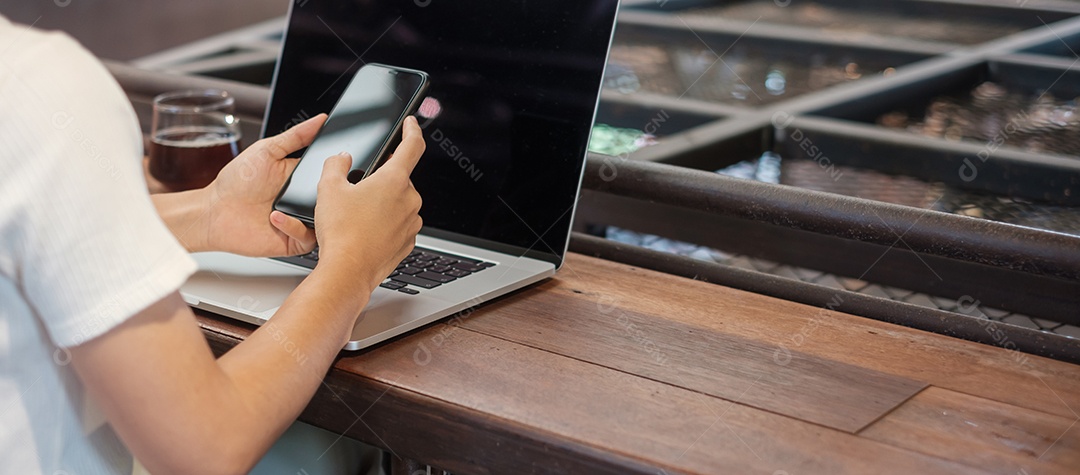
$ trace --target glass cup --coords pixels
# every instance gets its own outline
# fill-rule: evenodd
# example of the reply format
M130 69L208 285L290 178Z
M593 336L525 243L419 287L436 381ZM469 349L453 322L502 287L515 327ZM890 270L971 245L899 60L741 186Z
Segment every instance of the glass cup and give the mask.
M149 174L171 192L201 188L212 182L222 168L238 154L241 135L238 119L235 115L235 99L226 92L221 90L189 90L166 93L154 98L149 165Z

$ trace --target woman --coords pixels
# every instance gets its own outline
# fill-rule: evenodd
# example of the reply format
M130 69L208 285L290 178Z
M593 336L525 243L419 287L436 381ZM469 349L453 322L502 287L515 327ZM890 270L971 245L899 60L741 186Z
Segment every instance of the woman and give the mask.
M328 159L319 186L315 231L271 208L274 197L296 163L286 155L309 144L326 116L318 116L278 136L258 141L230 163L206 189L149 197L141 171L142 137L129 101L102 65L68 36L16 27L0 16L0 175L0 465L0 472L60 474L131 473L132 455L153 473L244 473L254 466L310 400L374 288L412 248L420 226L420 199L408 177L425 149L418 124L410 117L395 156L373 176L353 186L346 179L351 159L345 154ZM258 256L298 254L311 250L318 236L321 262L274 316L274 334L260 330L216 361L177 289L196 268L188 252L215 250ZM283 335L306 355L300 362L279 344Z

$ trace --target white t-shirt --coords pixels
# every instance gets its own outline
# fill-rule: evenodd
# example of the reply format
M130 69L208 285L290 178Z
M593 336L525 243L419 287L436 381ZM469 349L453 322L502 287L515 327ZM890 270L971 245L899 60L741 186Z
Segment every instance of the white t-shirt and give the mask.
M141 165L142 141L137 119L128 100L106 69L88 52L65 34L33 31L0 18L0 474L78 475L131 472L132 458L110 427L94 416L83 387L70 366L69 348L94 339L177 289L196 268L193 261L160 220L148 196Z

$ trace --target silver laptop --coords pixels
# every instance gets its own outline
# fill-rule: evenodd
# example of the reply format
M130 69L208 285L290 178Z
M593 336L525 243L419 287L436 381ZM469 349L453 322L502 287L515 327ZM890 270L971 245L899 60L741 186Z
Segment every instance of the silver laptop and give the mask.
M412 254L374 292L344 349L358 350L554 275L564 261L619 0L574 0L474 2L358 1L311 0L293 3L261 135L274 135L312 116L330 110L358 68L371 61L427 71L433 83L419 117L428 147L412 177L425 202L421 214L425 224ZM317 254L277 259L258 259L219 253L196 254L200 269L180 290L190 305L254 324L266 323L317 263Z

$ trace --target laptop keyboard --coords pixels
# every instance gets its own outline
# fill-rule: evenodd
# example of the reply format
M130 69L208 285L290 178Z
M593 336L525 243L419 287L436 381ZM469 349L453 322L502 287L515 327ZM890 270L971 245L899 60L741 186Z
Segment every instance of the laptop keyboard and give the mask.
M424 248L416 247L379 286L387 289L394 290L411 295L417 295L422 290L435 288L469 276L477 272L496 266L495 263L469 258L448 253ZM318 261L318 247L311 253L302 257L306 260Z

